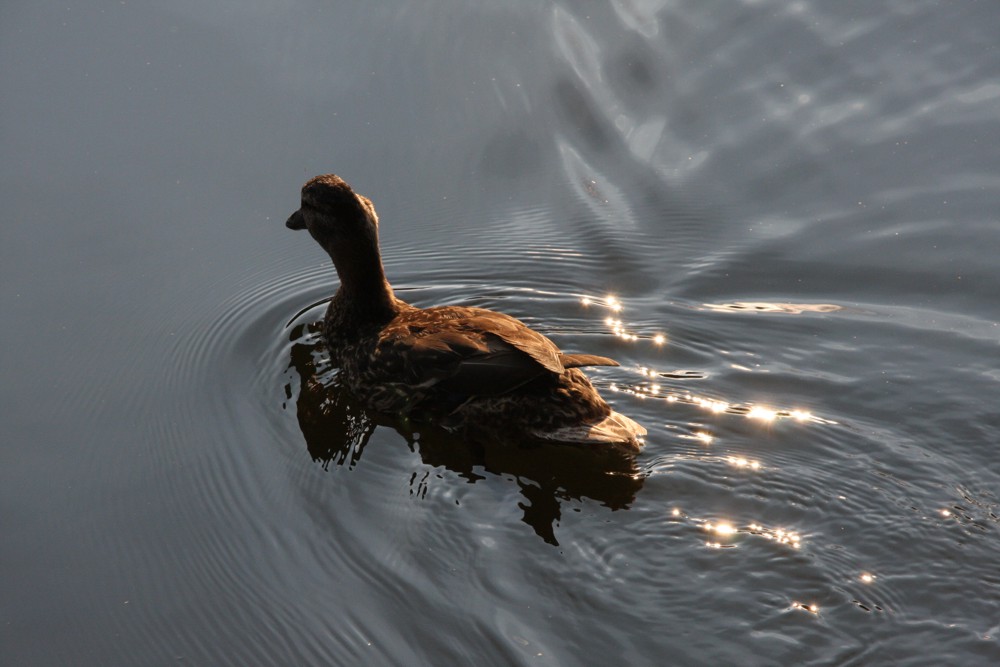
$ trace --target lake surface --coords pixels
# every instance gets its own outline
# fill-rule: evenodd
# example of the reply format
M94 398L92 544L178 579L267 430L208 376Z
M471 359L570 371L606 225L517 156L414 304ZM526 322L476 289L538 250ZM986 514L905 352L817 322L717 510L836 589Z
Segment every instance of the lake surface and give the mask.
M990 2L695 2L691 1L336 3L296 0L286 3L7 3L0 11L0 144L2 371L0 665L149 665L1000 664L1000 299L1000 151L1000 5ZM486 451L421 426L414 432L367 414L340 394L316 328L337 279L329 260L307 235L283 228L306 178L336 171L378 207L386 269L399 295L417 305L476 304L517 315L569 351L612 356L623 365L587 371L614 408L649 428L645 449L632 463L608 469L561 448Z

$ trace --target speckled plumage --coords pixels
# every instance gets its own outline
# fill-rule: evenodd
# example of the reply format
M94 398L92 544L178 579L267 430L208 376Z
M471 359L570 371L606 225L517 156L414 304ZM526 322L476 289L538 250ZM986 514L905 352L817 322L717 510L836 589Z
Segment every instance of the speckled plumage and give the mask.
M418 420L431 420L447 428L508 437L639 449L645 429L630 419L612 411L578 367L590 365L618 365L613 360L592 355L562 353L554 343L511 316L480 308L447 306L419 309L396 298L384 274L378 243L378 218L372 203L334 174L315 177L302 187L302 205L285 224L292 229L307 229L332 258L342 283L330 303L325 319L325 336L345 384L374 410Z

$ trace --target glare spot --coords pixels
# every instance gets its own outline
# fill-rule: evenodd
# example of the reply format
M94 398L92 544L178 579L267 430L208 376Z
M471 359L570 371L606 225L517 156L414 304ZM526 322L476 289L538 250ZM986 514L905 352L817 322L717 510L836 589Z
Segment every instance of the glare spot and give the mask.
M714 533L721 535L732 535L736 533L736 530L732 524L727 522L719 522L714 528Z
M764 421L772 421L777 417L777 412L771 409L761 406L753 406L747 414L747 417L757 419Z
M812 420L812 416L810 412L799 410L794 410L789 414L792 418L798 421L803 422Z
M614 326L615 321L614 318L610 317L605 318L605 324L608 326Z
M784 529L770 530L759 524L750 524L750 531L776 543L786 545L798 550L801 546L801 537L798 533L782 530Z
M950 510L946 509L941 509L940 512L941 516L946 517L952 516Z
M729 407L728 403L700 397L691 399L700 406L706 408L715 413L720 413L724 411Z
M676 517L681 515L681 510L678 508L674 508L672 511L672 515Z
M591 299L587 296L583 296L580 301L583 306L587 306L591 305Z
M875 576L867 572L860 575L860 580L865 583L871 583L875 580Z
M808 604L797 602L793 602L791 606L795 608L807 611L813 614L818 614L819 610L818 605L814 604Z
M695 437L707 445L712 443L714 439L712 435L706 432L695 432Z
M755 536L769 541L773 544L783 545L788 548L797 549L801 548L801 539L798 533L781 529L769 529L756 522L747 524L745 528L741 528L729 521L724 520L715 522L694 520L704 532L723 538L721 542L706 542L707 546L715 548L736 548L735 544L730 543L733 537L742 532L749 536ZM674 516L681 516L679 508L672 511Z
M652 384L650 387L650 392L655 394L660 392L660 385L656 384Z
M760 464L759 461L750 460L743 457L728 456L727 461L731 464L743 468L748 468L756 470L760 468Z
M663 345L666 341L666 337L662 334L656 334L653 338L653 342L658 345Z

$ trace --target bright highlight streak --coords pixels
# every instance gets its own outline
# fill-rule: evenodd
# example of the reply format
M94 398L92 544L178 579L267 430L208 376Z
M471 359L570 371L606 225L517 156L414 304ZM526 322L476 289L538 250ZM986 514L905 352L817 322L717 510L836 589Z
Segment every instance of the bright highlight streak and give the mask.
M715 525L715 532L720 535L731 535L736 533L736 529L729 523L723 522Z
M765 421L773 421L777 415L776 411L760 406L753 406L747 414L747 417L758 419Z
M819 610L818 605L814 604L806 604L798 602L793 602L791 606L814 614L818 614Z
M713 442L714 438L711 434L704 432L695 432L695 437L707 445Z
M723 412L729 408L729 403L698 397L695 401L700 406L708 409L714 413L719 413Z
M744 468L748 468L756 470L760 468L760 464L759 461L752 461L742 457L728 456L727 460L730 464Z

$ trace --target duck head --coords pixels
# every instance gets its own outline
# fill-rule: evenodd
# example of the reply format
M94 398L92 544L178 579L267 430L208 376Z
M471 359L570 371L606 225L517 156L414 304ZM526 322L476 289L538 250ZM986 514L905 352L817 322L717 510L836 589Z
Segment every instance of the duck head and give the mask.
M301 189L301 207L287 219L286 227L293 230L307 229L312 237L331 257L341 281L341 286L334 300L334 306L344 312L352 312L356 320L382 320L396 312L397 302L385 276L380 254L378 235L378 218L372 203L367 197L356 194L344 180L332 173L311 178Z
M301 207L287 219L286 227L295 230L307 229L312 237L332 256L344 246L354 246L360 244L377 248L378 244L377 232L378 218L370 199L355 193L344 180L332 173L311 178L301 189Z

